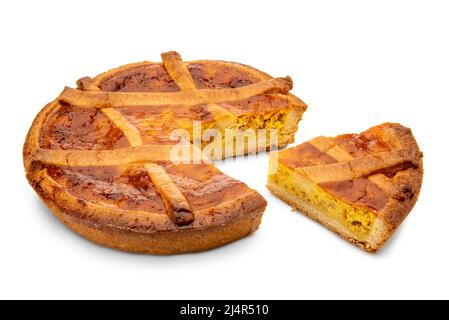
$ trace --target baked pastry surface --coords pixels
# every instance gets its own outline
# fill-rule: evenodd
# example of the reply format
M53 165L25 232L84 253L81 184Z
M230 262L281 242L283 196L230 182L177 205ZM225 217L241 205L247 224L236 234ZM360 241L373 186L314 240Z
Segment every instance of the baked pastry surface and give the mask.
M301 100L288 93L292 86L291 78L274 78L253 68L236 63L217 61L202 61L184 62L176 51L162 54L162 63L145 62L127 65L111 70L96 77L79 79L77 89L66 88L56 100L50 103L37 115L26 138L23 153L27 178L34 189L57 217L77 233L97 243L125 251L156 254L172 254L207 250L242 238L258 228L267 202L259 194L242 183L221 173L209 160L224 158L227 154L204 154L201 149L207 140L195 144L191 137L195 122L200 123L201 129L279 129L279 139L277 145L281 147L292 141L297 125L306 106ZM231 155L260 151L270 147L270 141L264 141L263 145L247 145L243 148L234 148ZM173 163L173 147L185 144L189 162ZM175 129L183 129L190 134L187 138L172 135Z
M376 252L393 233L410 212L418 198L422 182L423 172L422 155L410 129L394 123L386 123L369 129L361 134L346 134L331 138L320 136L298 146L270 154L270 172L267 186L272 193L290 205L366 251Z

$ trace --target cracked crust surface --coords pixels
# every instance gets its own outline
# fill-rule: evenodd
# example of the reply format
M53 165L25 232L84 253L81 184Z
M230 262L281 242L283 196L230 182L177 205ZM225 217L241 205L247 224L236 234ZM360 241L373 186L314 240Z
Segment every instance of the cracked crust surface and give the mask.
M26 173L29 182L55 215L74 231L95 242L125 251L158 254L172 254L206 250L237 240L256 230L261 220L267 202L256 192L244 184L223 174L201 154L196 164L173 164L166 153L177 142L170 139L169 132L178 128L189 130L191 121L196 120L214 125L222 115L245 116L271 115L280 111L286 111L288 129L280 140L280 146L292 141L297 124L307 107L303 102L289 93L283 83L253 68L235 63L216 61L183 62L176 52L163 53L163 63L144 62L124 66L111 70L92 79L86 78L78 80L78 89L70 89L45 107L36 117L27 136L23 150ZM212 90L228 90L230 97L218 95L224 101L208 104L216 96ZM165 98L166 93L170 103L181 97L189 99L182 104L151 103ZM188 103L198 98L202 104Z

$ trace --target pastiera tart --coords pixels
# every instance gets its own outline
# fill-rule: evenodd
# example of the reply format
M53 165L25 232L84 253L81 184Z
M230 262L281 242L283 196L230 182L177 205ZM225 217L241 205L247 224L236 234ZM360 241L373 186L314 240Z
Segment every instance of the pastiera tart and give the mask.
M226 244L250 234L258 228L266 203L262 196L242 183L221 173L208 160L263 150L274 145L282 146L292 141L297 125L306 106L301 100L288 93L293 86L290 78L273 78L262 72L242 64L218 61L203 61L183 62L175 51L162 54L163 63L143 62L119 67L93 78L79 79L77 89L65 88L56 100L50 103L37 115L27 136L23 152L26 175L31 185L56 216L77 233L97 243L126 251L157 254L172 254L205 250ZM207 137L200 136L199 142L194 139L195 125L221 133L228 129L232 132L245 129L276 129L278 139L258 139L257 145L245 143L243 148L230 147L231 153L205 152ZM213 136L220 146L233 141L232 134L230 139ZM172 160L181 151L182 157Z
M410 129L394 123L386 123L369 129L361 134L346 134L331 138L320 136L298 146L270 154L270 174L268 178L268 187L272 193L306 215L318 221L347 240L370 252L376 252L392 234L406 217L416 202L420 191L423 175L422 155Z

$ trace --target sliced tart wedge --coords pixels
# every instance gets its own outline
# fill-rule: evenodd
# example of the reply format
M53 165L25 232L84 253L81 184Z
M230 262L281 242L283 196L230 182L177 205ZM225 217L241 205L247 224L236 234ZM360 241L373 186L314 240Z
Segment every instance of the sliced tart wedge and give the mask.
M270 154L270 170L267 186L271 192L294 208L322 224L342 237L363 249L370 252L377 252L407 216L416 202L420 191L423 175L422 155L410 129L394 123L386 123L369 129L361 134L346 134L331 138L320 136L295 147Z

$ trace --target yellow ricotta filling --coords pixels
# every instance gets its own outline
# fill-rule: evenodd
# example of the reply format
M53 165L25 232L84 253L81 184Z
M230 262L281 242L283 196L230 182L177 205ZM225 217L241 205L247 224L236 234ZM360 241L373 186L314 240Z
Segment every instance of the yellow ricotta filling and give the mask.
M368 236L373 227L376 217L375 213L368 209L357 205L352 205L331 195L322 188L305 177L281 163L279 163L276 171L274 167L271 172L275 173L269 176L269 181L273 182L287 191L297 197L298 201L316 208L330 218L338 222L351 232L360 238L364 238ZM271 162L277 160L270 160L270 167L274 164Z
M277 129L277 137L272 137L275 141L274 145L282 144L285 125L287 121L287 110L280 111L267 114L252 116L244 116L236 117L232 120L228 119L219 119L213 122L203 124L201 128L202 134L211 129L218 130L221 138L221 142L216 142L222 147L223 153L226 147L226 139L228 139L227 143L231 145L232 150L236 155L239 147L243 149L245 154L248 152L250 143L260 144L262 141L263 145L262 148L258 145L258 149L266 149L266 147L270 145L271 138L271 129ZM210 139L202 139L202 146L203 148L212 142L214 142L214 138ZM260 132L257 131L265 128L265 139L260 140ZM238 141L237 134L237 130L244 134L241 142ZM253 138L253 141L248 141Z

